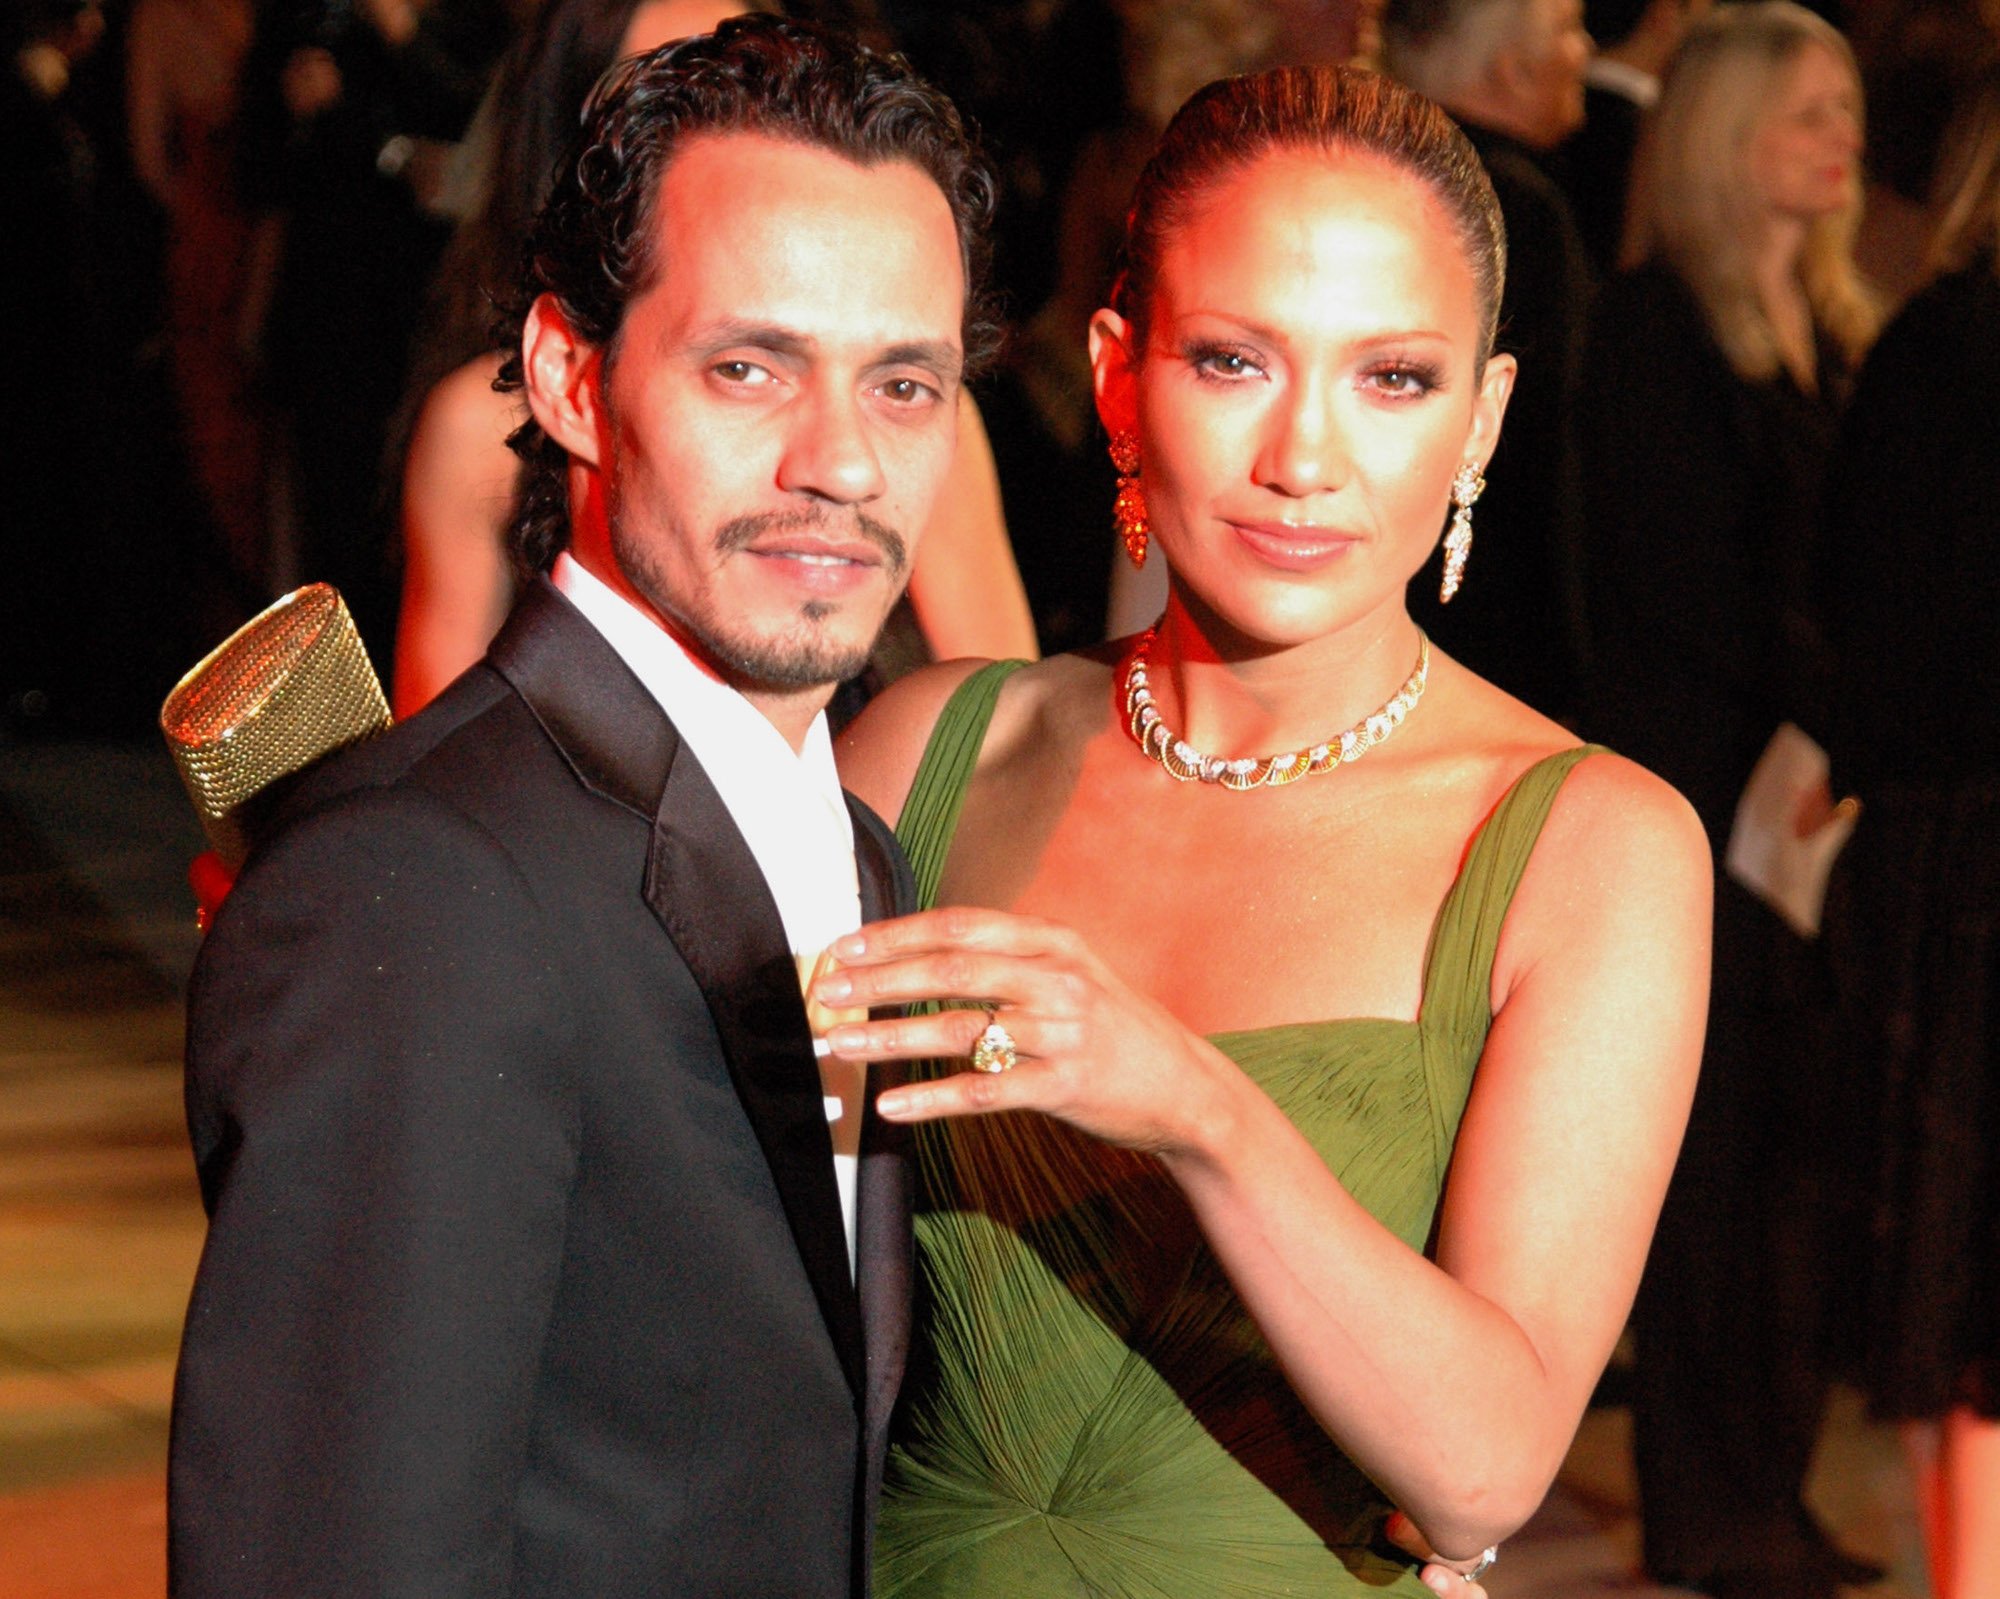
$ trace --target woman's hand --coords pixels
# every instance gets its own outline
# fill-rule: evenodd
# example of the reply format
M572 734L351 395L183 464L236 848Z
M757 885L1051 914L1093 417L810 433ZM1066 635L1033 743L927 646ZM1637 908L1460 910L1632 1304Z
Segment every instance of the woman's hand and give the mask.
M1384 1528L1392 1542L1425 1563L1419 1579L1445 1599L1487 1599L1487 1592L1480 1583L1467 1576L1460 1568L1463 1563L1449 1563L1439 1560L1428 1542L1409 1517L1399 1510L1392 1513ZM1469 1568L1482 1573L1491 1564L1493 1551Z
M835 1027L826 1040L835 1056L862 1061L968 1056L991 1021L997 1021L1014 1042L1018 1063L1005 1071L965 1073L893 1089L877 1101L883 1116L903 1122L1022 1109L1042 1111L1112 1144L1158 1153L1198 1149L1214 1137L1247 1082L1225 1058L1154 1002L1121 983L1072 930L1037 919L968 907L954 907L876 924L833 944L835 967L814 986L813 997L832 1009L942 1002L953 1007L939 1012Z

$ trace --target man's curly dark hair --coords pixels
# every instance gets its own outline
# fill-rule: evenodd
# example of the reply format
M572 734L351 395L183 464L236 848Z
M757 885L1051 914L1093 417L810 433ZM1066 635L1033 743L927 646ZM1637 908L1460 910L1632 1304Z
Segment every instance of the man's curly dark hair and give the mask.
M577 336L613 359L627 306L648 286L653 269L651 224L664 173L682 139L701 133L749 132L822 148L865 167L905 160L932 177L946 197L955 221L968 294L962 336L968 373L992 356L999 329L985 290L993 175L949 99L919 77L900 55L875 52L819 27L764 15L727 20L713 34L685 40L622 64L601 83L526 246L519 289L495 333L507 353L496 388L517 392L524 384L520 334L528 311L542 293L553 294ZM531 417L508 440L525 463L510 545L517 571L526 576L547 570L570 539L566 454Z

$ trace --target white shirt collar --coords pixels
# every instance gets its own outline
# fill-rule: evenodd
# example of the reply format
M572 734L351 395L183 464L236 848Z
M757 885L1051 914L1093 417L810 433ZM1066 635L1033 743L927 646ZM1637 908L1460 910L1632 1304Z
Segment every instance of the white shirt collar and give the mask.
M1659 100L1661 81L1658 76L1611 57L1599 55L1592 57L1586 68L1585 77L1587 83L1623 97L1642 109L1649 109Z
M754 857L776 901L792 951L805 972L830 943L861 926L861 911L852 826L834 761L825 715L815 717L801 750L795 751L771 722L741 694L712 676L661 625L564 552L554 564L550 580L601 634L657 701L709 777ZM835 1174L853 1262L858 1147L865 1095L865 1070L824 1057L819 1064L835 1159Z
M859 925L858 881L853 862L852 823L842 794L824 714L814 718L802 749L795 752L771 722L736 690L712 676L659 624L564 552L550 574L555 585L594 624L661 706L713 782L764 871L796 953L813 954ZM846 902L839 910L815 902L835 885Z

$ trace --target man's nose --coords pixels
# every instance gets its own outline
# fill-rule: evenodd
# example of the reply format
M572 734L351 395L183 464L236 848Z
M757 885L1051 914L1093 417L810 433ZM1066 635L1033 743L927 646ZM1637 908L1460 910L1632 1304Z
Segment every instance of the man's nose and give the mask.
M882 496L886 484L862 398L857 394L815 390L802 397L794 406L779 472L779 486L788 492L805 494L840 504L863 504Z

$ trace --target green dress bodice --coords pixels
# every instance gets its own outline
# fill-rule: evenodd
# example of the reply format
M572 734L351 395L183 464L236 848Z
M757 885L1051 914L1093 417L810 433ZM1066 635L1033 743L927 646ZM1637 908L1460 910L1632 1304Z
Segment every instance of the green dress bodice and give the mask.
M1022 1115L928 1123L918 1130L919 1357L914 1361L889 1461L877 1541L877 1599L1108 1596L1156 1599L1267 1599L1280 1595L1427 1595L1410 1560L1379 1540L1389 1505L1300 1405L1198 1231L1178 1190L1149 1157L1108 1148L1043 1117ZM1415 1250L1426 1247L1457 1127L1489 1024L1490 968L1505 912L1559 785L1588 747L1547 757L1517 780L1477 836L1433 926L1419 1020L1348 1019L1261 1028L1212 1038L1280 1106L1359 1202ZM1015 663L998 663L969 679L941 715L897 827L930 904L998 690Z

